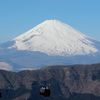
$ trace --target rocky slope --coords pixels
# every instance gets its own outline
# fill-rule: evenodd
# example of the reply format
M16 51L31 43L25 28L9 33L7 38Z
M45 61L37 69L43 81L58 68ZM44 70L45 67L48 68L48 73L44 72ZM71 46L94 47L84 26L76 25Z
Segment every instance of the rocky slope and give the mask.
M100 100L100 64L93 64L91 65L79 65L61 66L51 66L45 67L41 69L30 71L14 72L10 72L1 70L0 73L0 87L2 90L2 96L3 94L2 100L48 100L46 99L48 98L43 98L39 96L40 83L41 84L50 84L51 94L52 95L47 99L49 100L67 100L65 99L72 100Z

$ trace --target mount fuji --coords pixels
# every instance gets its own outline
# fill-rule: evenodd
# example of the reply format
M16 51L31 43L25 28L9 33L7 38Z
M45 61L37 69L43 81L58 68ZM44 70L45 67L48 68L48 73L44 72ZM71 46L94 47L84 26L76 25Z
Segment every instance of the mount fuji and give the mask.
M0 44L0 53L1 59L0 57L0 62L6 63L8 63L4 65L9 65L10 66L10 70L15 70L34 69L40 68L42 67L52 65L58 65L77 64L85 64L96 63L100 62L100 42L93 39L87 36L68 25L61 22L57 20L47 20L42 23L38 25L32 29L25 33L21 35L6 43ZM4 68L0 67L2 69L6 69L6 66ZM7 70L9 70L9 67L7 67Z

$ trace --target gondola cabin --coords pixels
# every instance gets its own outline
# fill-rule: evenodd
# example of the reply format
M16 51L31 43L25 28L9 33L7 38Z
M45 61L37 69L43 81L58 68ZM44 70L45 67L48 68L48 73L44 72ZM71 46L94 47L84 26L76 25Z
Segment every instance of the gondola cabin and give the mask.
M50 95L50 89L48 87L44 88L46 87L41 87L40 92L40 96L43 97L49 97Z

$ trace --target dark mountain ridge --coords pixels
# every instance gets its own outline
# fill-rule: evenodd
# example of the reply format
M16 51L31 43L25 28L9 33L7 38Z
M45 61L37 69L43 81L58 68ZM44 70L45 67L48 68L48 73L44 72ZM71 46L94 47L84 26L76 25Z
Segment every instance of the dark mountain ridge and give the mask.
M3 96L1 100L48 100L46 99L51 100L100 100L100 62L99 64L85 65L79 65L61 66L50 66L46 67L36 70L30 70L18 72L10 72L2 70L0 70L0 87L2 91L2 96ZM39 96L39 94L40 84L50 84L51 94L52 95L48 98L44 98Z

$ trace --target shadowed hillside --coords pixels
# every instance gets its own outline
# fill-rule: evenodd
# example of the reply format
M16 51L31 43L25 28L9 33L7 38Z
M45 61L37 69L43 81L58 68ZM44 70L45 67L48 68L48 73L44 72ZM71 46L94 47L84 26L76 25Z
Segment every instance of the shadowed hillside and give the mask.
M1 100L100 100L100 64L93 64L91 65L79 65L61 66L50 66L42 68L42 69L30 71L15 72L11 72L0 70L0 87L2 91L2 96L3 96ZM46 98L40 97L39 92L40 88L40 84L50 84L51 94L51 96Z

